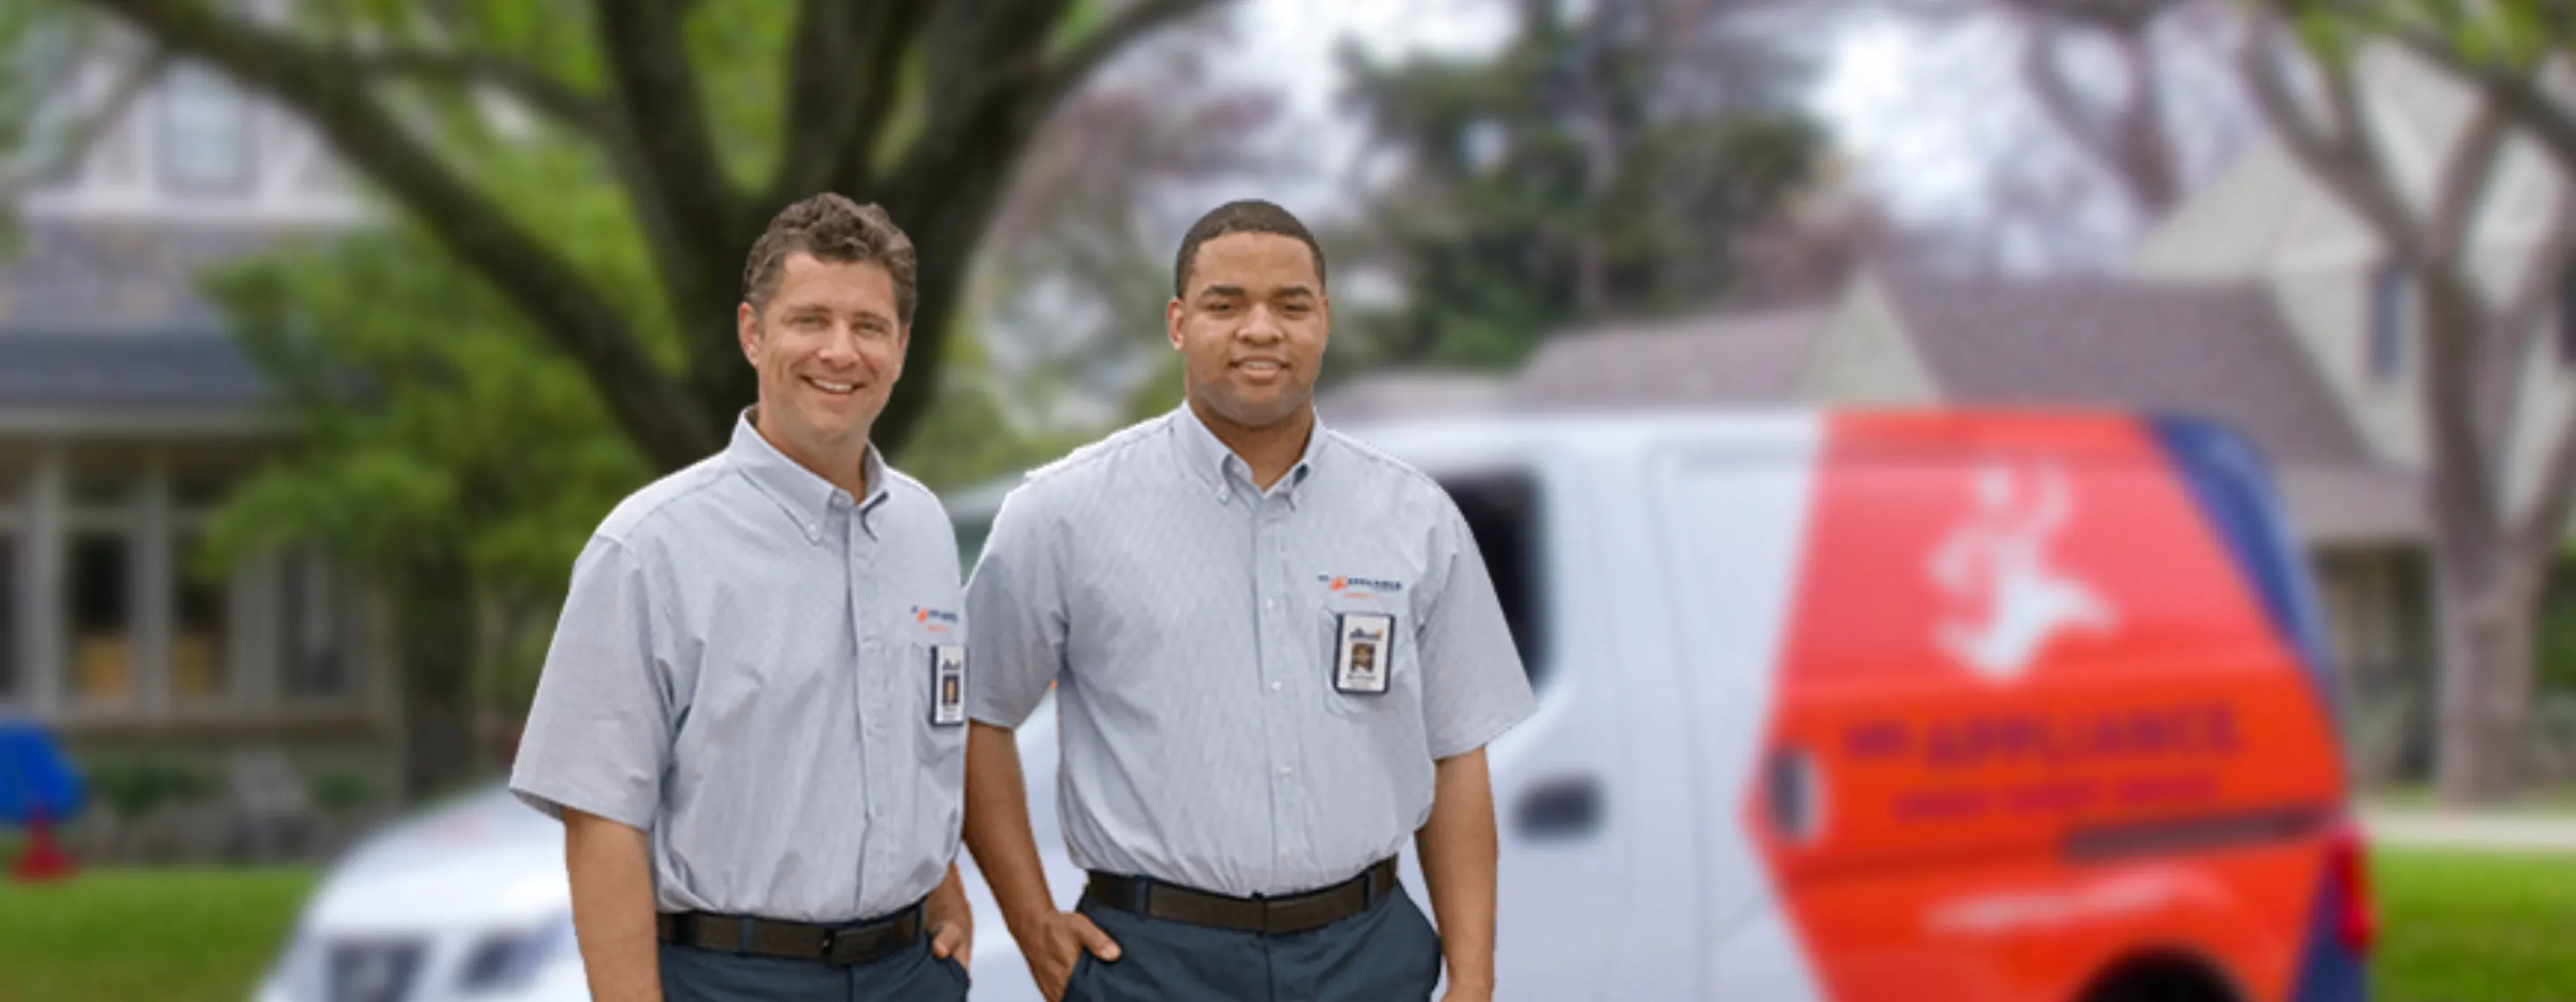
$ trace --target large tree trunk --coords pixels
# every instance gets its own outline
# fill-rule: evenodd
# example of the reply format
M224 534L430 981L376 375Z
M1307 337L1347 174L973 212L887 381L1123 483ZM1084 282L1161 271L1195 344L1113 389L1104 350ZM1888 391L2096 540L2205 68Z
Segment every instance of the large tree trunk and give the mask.
M414 801L441 792L472 773L479 763L471 730L471 701L475 619L468 572L460 560L444 560L418 569L396 585L395 638L402 699L402 775L404 796Z
M2533 673L2533 635L2538 589L2510 580L2468 581L2445 567L2441 587L2448 614L2441 618L2441 672L2439 677L2436 788L2440 801L2454 806L2490 802L2512 793L2517 782Z

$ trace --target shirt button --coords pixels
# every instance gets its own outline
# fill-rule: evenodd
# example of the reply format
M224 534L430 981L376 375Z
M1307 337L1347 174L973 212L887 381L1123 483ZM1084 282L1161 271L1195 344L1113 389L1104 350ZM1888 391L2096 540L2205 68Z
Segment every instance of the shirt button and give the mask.
M1293 766L1282 765L1278 767L1278 774L1282 777L1288 777L1293 775Z
M1284 681L1274 680L1270 685L1271 690L1276 693L1284 690Z

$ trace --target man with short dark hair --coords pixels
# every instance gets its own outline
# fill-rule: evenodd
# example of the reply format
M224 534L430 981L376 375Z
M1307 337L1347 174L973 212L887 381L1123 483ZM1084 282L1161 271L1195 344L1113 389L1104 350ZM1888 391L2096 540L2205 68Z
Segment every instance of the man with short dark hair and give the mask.
M736 337L758 375L758 396L722 452L630 495L603 521L577 561L510 784L525 801L563 820L577 936L594 997L605 999L963 999L972 922L954 862L962 811L964 626L952 524L932 493L883 463L868 434L901 373L912 313L915 258L909 240L880 209L826 193L785 208L758 240L747 263Z
M1431 479L1316 422L1312 393L1330 329L1322 252L1304 226L1278 205L1245 200L1209 212L1182 240L1165 332L1184 362L1185 404L1037 471L1004 501L967 591L980 659L971 679L967 840L1041 989L1050 999L1426 999L1447 967L1450 999L1491 997L1497 844L1483 747L1535 707L1492 584L1461 514ZM1013 733L1051 690L1058 702L1061 814L1071 855L1091 876L1076 912L1059 912L1049 896L1033 840ZM1417 847L1439 929L1428 924L1397 878L1396 857L1409 837Z

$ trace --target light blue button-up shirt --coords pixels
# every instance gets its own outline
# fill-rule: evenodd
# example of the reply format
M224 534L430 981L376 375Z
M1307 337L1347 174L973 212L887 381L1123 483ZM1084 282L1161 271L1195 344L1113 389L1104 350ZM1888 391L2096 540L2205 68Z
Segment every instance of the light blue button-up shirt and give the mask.
M779 453L743 419L725 451L650 485L620 503L578 557L510 781L519 797L553 815L566 806L649 831L658 908L837 923L893 912L924 896L941 881L960 841L964 727L931 723L935 648L966 643L953 527L933 493L868 454L869 496L861 502Z
M1248 468L1185 407L1083 449L1030 477L1005 500L968 588L968 613L978 637L968 708L976 720L1016 729L1055 684L1061 733L1060 810L1072 859L1083 868L1145 876L1230 895L1295 893L1340 881L1395 853L1430 816L1436 760L1476 749L1533 712L1533 698L1488 574L1460 513L1432 479L1318 423L1301 461L1266 492L1251 484ZM1334 686L1342 613L1395 617L1386 692L1354 695Z

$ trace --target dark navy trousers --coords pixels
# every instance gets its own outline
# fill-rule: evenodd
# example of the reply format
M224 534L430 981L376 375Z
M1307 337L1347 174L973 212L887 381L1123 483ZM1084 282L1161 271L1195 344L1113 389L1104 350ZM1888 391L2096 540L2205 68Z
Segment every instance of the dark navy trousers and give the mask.
M1239 1002L1401 1002L1428 999L1440 980L1442 961L1440 938L1431 924L1402 888L1365 911L1319 929L1287 936L1269 936L1157 919L1083 902L1078 909L1120 945L1121 959L1106 963L1086 953L1078 959L1064 996L1065 1002L1141 1002L1145 1000L1235 1000Z
M662 943L658 952L660 978L666 1002L912 1002L951 1002L967 998L970 976L954 959L938 959L931 954L929 937L925 935L913 946L862 964L843 966L822 961L762 957Z

